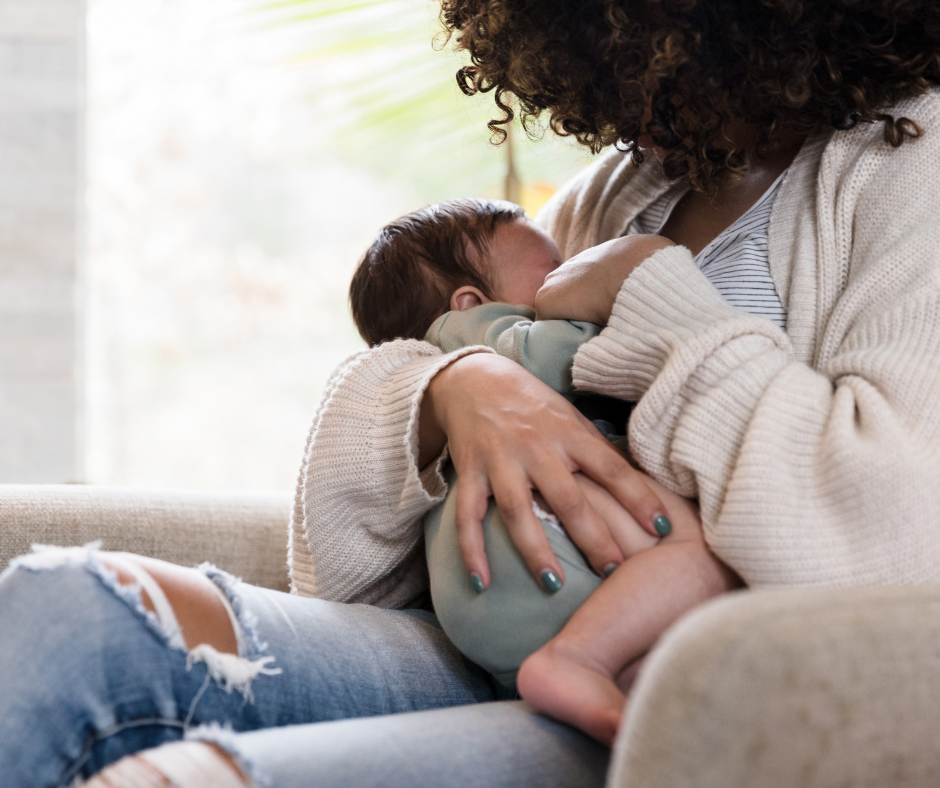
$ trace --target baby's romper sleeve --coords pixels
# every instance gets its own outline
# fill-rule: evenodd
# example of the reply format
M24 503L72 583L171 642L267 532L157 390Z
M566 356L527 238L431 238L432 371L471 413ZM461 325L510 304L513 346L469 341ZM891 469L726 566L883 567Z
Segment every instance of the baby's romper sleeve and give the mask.
M582 321L553 320L535 321L535 311L525 306L500 303L489 303L466 310L445 313L432 324L425 337L427 341L447 352L452 352L469 346L484 345L494 350L500 355L513 360L554 390L562 394L569 394L572 388L571 368L574 357L581 346L598 335L602 327Z

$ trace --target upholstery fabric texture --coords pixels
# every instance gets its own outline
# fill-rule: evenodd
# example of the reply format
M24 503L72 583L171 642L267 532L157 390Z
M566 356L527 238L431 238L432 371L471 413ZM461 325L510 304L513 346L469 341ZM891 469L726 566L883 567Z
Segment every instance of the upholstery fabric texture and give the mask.
M103 550L137 552L188 567L208 561L252 584L287 591L289 584L284 548L290 511L289 494L229 493L88 486L0 484L0 569L13 557L28 552L32 543L72 546L101 539Z
M940 586L837 589L772 589L731 594L698 608L671 629L653 651L630 698L628 713L613 752L607 788L833 788L926 788L937 785L940 757L936 710L940 704Z

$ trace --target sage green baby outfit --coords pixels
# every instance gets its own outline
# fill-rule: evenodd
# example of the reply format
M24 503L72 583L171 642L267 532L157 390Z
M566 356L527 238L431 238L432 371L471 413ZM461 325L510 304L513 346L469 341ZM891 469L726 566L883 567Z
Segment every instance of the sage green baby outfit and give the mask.
M565 584L554 595L542 589L526 566L511 539L501 515L492 499L482 523L491 578L490 587L479 595L472 588L462 562L455 529L456 491L460 483L450 462L443 471L449 486L447 497L423 518L431 594L435 612L446 634L464 655L492 673L502 684L512 687L521 662L555 635L601 582L554 517L539 517L552 548L565 570ZM534 321L534 311L525 306L491 303L460 312L448 312L433 323L424 338L447 352L472 345L487 345L501 355L514 360L545 383L569 399L613 441L624 434L629 403L593 395L579 395L572 392L571 373L573 358L580 346L597 335L602 328L587 322L558 320Z

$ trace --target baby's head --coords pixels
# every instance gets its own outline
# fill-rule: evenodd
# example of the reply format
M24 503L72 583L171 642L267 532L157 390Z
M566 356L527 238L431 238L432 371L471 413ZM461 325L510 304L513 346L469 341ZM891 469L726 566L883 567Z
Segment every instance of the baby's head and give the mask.
M458 199L430 206L402 217L385 226L360 261L350 287L350 301L354 320L361 335L371 345L396 338L423 338L435 319L446 312L498 301L534 307L535 294L547 275L561 264L560 250L547 233L528 219L523 209L506 201L476 199Z

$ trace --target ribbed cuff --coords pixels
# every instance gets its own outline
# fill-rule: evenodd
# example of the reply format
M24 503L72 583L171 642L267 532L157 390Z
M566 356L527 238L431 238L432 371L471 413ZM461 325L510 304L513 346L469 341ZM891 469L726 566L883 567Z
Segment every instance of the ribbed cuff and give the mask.
M722 297L699 269L688 249L679 245L658 250L630 274L619 291L608 325L599 336L584 345L575 356L573 366L573 382L577 389L605 394L630 401L638 401L665 367L669 354L680 345L721 321L740 316Z

